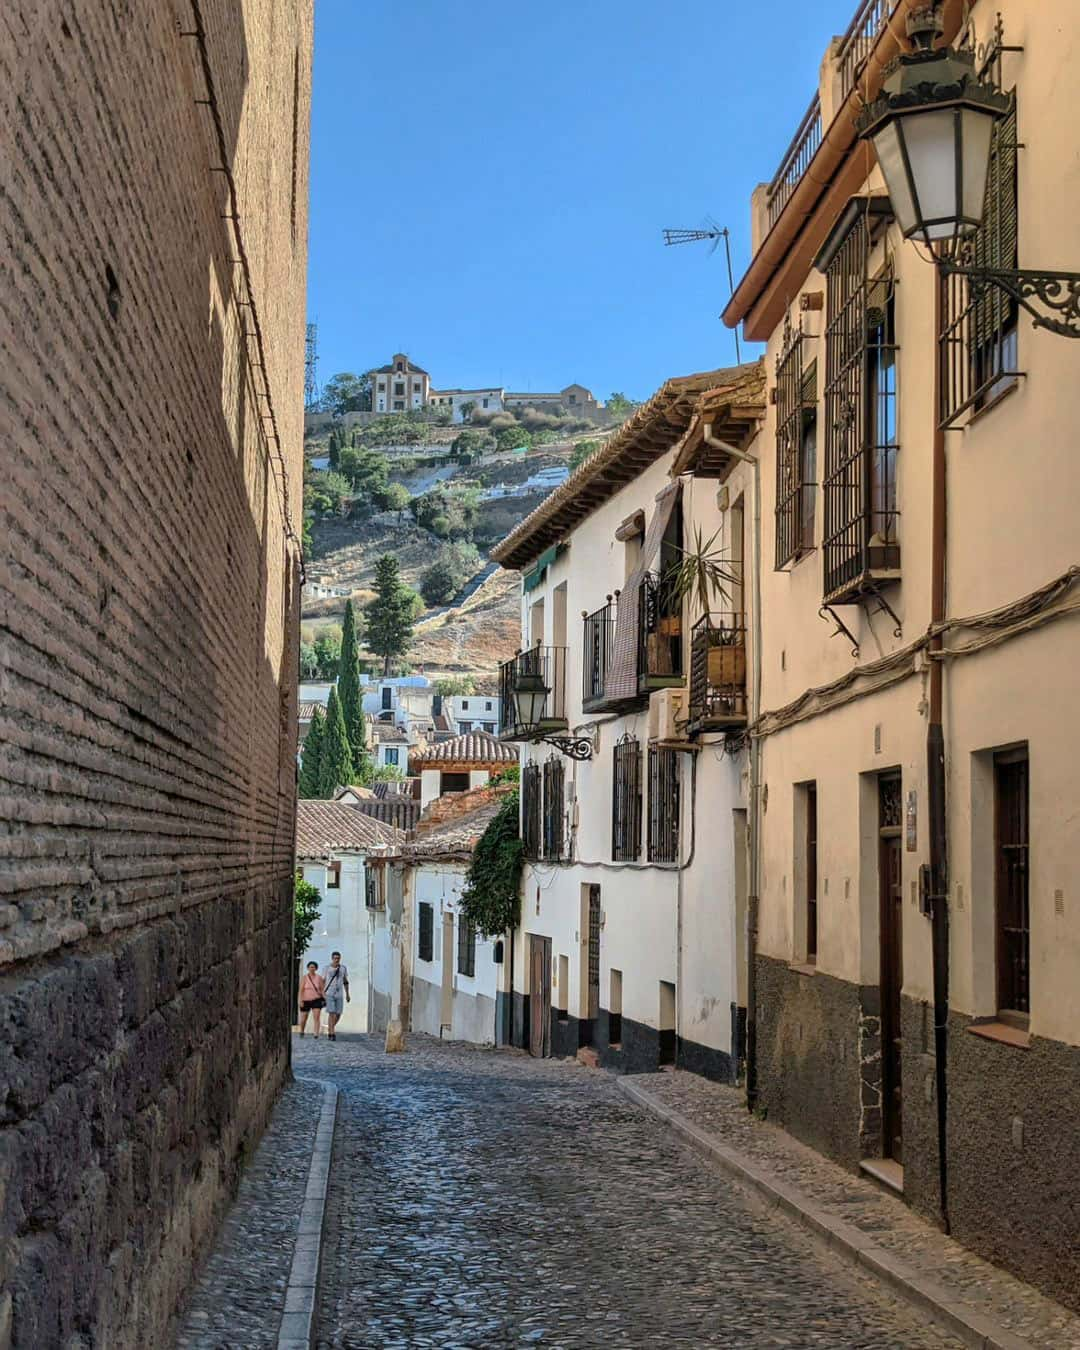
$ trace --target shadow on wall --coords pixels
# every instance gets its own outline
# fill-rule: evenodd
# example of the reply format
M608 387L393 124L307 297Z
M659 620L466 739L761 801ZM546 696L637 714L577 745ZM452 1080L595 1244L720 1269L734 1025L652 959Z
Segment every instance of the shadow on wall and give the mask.
M276 486L267 464L245 327L248 312L235 304L224 176L207 171L216 158L197 51L189 37L191 0L151 7L84 6L46 27L35 0L13 0L13 27L29 35L4 83L21 91L25 172L12 181L0 213L18 254L0 308L5 341L0 436L18 449L17 518L6 545L20 588L6 596L4 715L11 726L3 775L19 788L9 818L18 919L4 930L5 976L0 994L0 1147L12 1170L0 1231L7 1253L0 1316L10 1293L11 1345L34 1348L84 1338L119 1349L169 1343L169 1327L288 1068L298 576L286 557ZM265 327L283 340L270 359L282 431L300 447L304 229L296 230L298 128L305 128L310 18L307 0L202 4L231 163L244 127L244 208ZM293 198L269 191L279 146L294 135ZM249 50L257 36L260 59L284 68L250 86ZM305 64L302 90L287 33L291 28Z

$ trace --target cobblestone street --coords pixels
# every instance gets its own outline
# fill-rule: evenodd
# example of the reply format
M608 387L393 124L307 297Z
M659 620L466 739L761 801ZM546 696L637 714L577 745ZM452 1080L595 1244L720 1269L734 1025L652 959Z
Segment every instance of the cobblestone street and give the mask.
M294 1043L296 1073L333 1079L341 1091L325 1236L319 1328L320 1347L659 1346L938 1348L958 1344L816 1245L671 1140L659 1123L620 1094L611 1077L573 1064L414 1039L405 1056L384 1056L380 1038Z

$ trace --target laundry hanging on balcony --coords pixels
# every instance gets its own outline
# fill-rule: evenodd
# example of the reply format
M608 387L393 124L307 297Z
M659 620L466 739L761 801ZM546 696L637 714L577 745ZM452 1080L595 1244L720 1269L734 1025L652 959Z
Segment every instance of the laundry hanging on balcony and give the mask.
M680 499L683 483L677 480L663 489L656 497L656 507L646 532L639 559L620 596L617 610L611 663L605 685L605 697L633 699L638 695L638 666L640 595L644 579L659 551L673 513Z

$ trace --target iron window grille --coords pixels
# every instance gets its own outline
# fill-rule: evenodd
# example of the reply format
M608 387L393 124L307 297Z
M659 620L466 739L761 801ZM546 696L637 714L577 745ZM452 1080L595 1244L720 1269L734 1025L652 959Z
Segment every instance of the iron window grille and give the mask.
M875 589L875 582L893 577L900 569L897 490L897 353L893 278L889 270L873 277L868 273L874 236L873 222L884 219L873 198L858 203L853 222L827 265L828 323L826 334L824 525L824 587L826 603L844 603Z
M418 945L418 955L419 959L429 962L433 960L433 942L434 922L433 905L422 901L419 905Z
M608 671L613 654L616 617L616 609L613 597L609 596L605 605L594 613L585 615L583 621L584 634L583 649L583 706L588 709L592 703L603 700Z
M458 924L458 961L457 965L458 973L470 977L474 977L476 969L476 943L477 933L476 926L463 915L459 915Z
M541 774L539 766L534 763L528 763L521 771L522 831L524 856L528 859L535 861L541 857L542 835L542 797Z
M1026 749L994 756L996 865L995 873L997 985L998 1011L1026 1019L1030 1011L1029 815L1029 766Z
M369 866L365 869L365 907L374 910L384 908L381 879L381 869L376 869Z
M780 570L813 549L816 505L817 361L805 365L805 340L801 327L794 330L787 324L776 372L777 405L776 530L776 569Z
M614 746L612 857L617 861L633 861L639 859L641 848L642 816L642 786L641 753L639 741L627 734Z
M679 861L680 789L678 753L672 749L650 746L648 756L648 829L647 860L654 863L674 863Z
M551 860L563 859L564 854L564 813L565 773L563 759L558 755L552 755L543 765L543 811L542 830L543 858Z
M1005 290L994 286L979 287L960 275L941 275L939 282L941 289L941 328L939 344L941 404L939 416L942 427L955 426L969 410L978 411L1012 386L1018 378L1018 304ZM983 225L963 244L958 262L996 270L1018 269L1018 195L1017 176L1018 126L1014 94L1012 110L994 127Z

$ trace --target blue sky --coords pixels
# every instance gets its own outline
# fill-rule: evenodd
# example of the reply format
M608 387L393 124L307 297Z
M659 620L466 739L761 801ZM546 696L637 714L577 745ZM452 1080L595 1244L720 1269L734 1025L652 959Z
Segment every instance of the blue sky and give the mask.
M820 61L830 36L847 28L856 0L777 0L741 4L731 0L502 0L316 0L308 316L319 323L320 380L340 370L361 371L404 349L441 387L492 384L537 392L580 380L603 399L615 388L643 399L668 377L734 362L734 336L717 319L728 294L723 253L700 245L664 248L663 226L700 226L708 215L731 229L736 281L749 259L749 193L771 176L814 90Z

